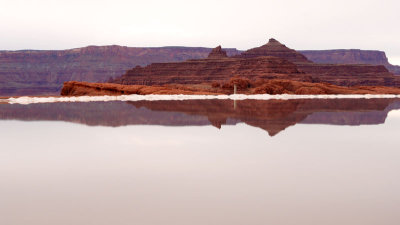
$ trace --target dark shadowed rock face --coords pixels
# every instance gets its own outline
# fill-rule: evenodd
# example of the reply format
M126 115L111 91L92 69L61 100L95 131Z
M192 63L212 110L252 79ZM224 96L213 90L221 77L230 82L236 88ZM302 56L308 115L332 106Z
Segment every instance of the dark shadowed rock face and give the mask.
M391 72L397 75L400 75L400 66L396 66L389 63L388 59L386 56L385 52L381 51L362 50L356 49L340 49L336 50L310 50L298 51L307 57L310 60L316 63L341 64L364 64L379 65L383 65Z
M294 50L287 47L276 40L272 38L271 38L268 43L260 47L254 48L246 51L241 54L240 57L245 58L249 58L263 56L273 56L285 59L291 62L296 63L306 63L311 62L305 56L298 52Z
M206 58L212 49L208 48L186 47L137 48L127 47L113 45L114 46L91 46L83 48L55 51L38 51L34 50L12 51L0 51L0 96L11 95L27 95L58 94L64 81L70 81L105 82L111 77L121 76L127 70L138 65L143 66L157 62L173 62L184 61L190 59L195 59ZM227 55L235 55L240 53L237 49L226 49Z

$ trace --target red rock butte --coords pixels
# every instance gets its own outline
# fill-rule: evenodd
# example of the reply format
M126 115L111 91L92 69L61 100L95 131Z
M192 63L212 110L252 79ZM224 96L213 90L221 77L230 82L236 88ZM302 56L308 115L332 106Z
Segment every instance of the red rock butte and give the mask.
M272 38L270 38L268 43L262 46L255 48L250 49L244 52L239 56L238 57L246 58L250 58L262 56L272 56L282 58L294 63L312 63L305 56L298 52L294 50L287 47L276 40Z
M227 54L227 53L224 49L223 51L221 46L217 46L219 47L214 48L210 53L208 56L208 58L224 58L228 57Z
M274 56L261 56L248 58L236 57L228 57L221 47L221 45L212 50L208 57L204 59L188 60L184 62L162 63L154 63L144 67L136 67L128 71L122 76L113 80L112 83L116 83L128 85L138 84L143 85L183 84L194 84L226 81L235 76L252 79L289 79L301 81L311 81L311 77L298 70L296 65L283 58L279 58Z
M400 79L391 73L382 65L350 64L322 64L314 63L298 51L289 48L272 38L271 38L267 44L259 47L250 49L238 55L228 57L225 51L219 46L212 50L208 57L204 59L188 60L184 62L164 63L154 63L144 67L136 67L128 71L122 76L111 81L113 83L129 85L135 84L144 85L185 84L195 84L215 82L224 82L235 76L253 80L262 79L285 79L298 81L315 82L323 82L343 86L367 85L365 86L398 86Z

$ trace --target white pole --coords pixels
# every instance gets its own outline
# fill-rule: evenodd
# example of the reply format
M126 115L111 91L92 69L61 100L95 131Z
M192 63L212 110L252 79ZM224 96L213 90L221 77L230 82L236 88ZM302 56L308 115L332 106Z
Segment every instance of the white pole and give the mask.
M237 93L237 86L238 85L234 84L234 95L238 94ZM236 105L236 100L234 100L234 108L235 110L237 106Z

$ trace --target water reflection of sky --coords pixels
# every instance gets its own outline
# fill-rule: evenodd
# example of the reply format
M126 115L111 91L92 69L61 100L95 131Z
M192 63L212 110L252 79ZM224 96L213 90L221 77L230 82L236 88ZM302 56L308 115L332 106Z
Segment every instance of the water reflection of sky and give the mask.
M386 224L397 224L400 219L398 213L400 198L398 191L400 187L399 170L398 131L400 127L400 111L391 111L384 124L376 125L348 126L298 124L273 137L268 136L264 130L241 123L235 126L222 126L220 130L210 126L194 126L176 127L149 125L142 125L115 127L91 126L57 121L47 122L0 121L1 144L0 157L0 197L0 216L4 224L62 224L230 224L361 224L365 225Z

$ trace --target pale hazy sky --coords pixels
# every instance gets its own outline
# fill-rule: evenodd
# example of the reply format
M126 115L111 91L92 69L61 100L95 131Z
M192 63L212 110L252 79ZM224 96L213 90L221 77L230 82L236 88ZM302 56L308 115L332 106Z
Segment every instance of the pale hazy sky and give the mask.
M34 49L63 49L95 45L106 45L115 44L127 46L169 46L173 45L214 47L220 44L224 47L234 47L242 50L262 45L272 36L293 49L322 49L355 48L385 51L392 63L400 64L400 31L398 24L400 20L400 1L396 0L288 0L196 0L170 0L166 1L156 0L115 0L111 1L97 0L0 0L0 49L5 50Z

